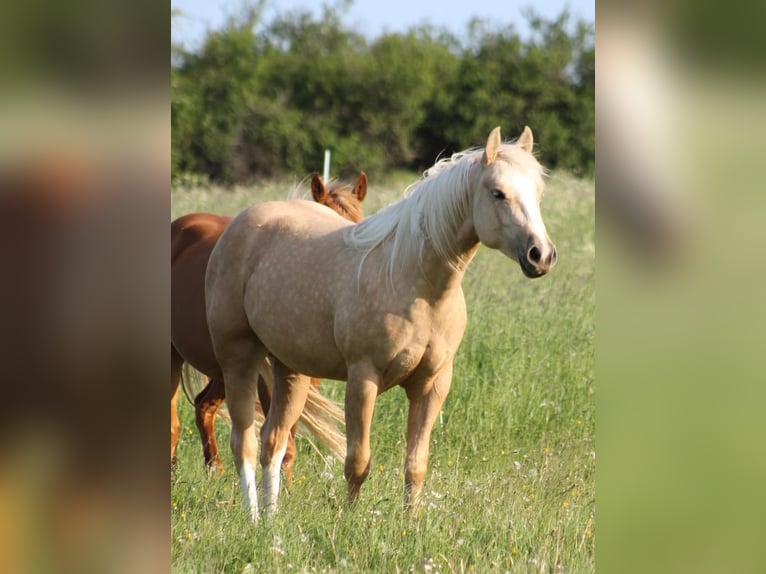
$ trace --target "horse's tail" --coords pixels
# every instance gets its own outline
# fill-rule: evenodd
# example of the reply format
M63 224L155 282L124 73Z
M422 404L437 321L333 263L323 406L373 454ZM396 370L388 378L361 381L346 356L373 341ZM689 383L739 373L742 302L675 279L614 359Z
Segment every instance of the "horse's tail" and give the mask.
M196 395L197 391L191 388L190 380L191 378L191 368L188 363L184 363L181 370L180 385L186 398L191 405L194 406L194 400L193 395Z
M307 438L304 429L308 431L338 459L344 461L346 454L346 435L338 428L338 424L343 424L345 420L344 411L337 403L321 394L319 390L311 385L304 409L299 421L298 434Z

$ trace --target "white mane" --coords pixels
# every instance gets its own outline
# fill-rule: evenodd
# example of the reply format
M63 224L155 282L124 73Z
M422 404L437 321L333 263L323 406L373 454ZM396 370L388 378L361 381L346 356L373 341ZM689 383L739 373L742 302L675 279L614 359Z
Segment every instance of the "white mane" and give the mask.
M354 226L348 228L343 236L347 246L366 252L363 259L391 235L393 239L386 267L387 275L390 281L395 263L420 256L424 240L428 239L438 255L455 267L460 267L459 256L453 250L454 237L470 210L470 190L474 183L472 179L474 168L481 160L483 149L465 151L443 159L427 170L421 179L408 187L404 193L404 198L388 206Z
M438 256L456 270L464 268L465 262L455 250L455 240L460 227L470 214L471 206L471 193L479 183L476 177L481 170L481 162L484 148L474 148L459 152L448 158L441 159L424 173L421 179L405 189L404 198L345 230L344 239L347 246L364 252L359 271L369 253L379 246L389 237L394 237L385 270L387 277L391 281L395 263L421 256L423 245L427 239ZM514 144L503 144L499 152L499 158L526 169L532 169L542 175L542 167L531 154L524 152Z

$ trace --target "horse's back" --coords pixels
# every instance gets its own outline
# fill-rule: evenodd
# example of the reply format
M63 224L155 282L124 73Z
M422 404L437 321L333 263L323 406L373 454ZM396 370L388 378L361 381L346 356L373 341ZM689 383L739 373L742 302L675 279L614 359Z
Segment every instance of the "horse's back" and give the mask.
M327 207L305 200L287 200L261 203L244 210L229 225L221 240L220 252L216 257L228 277L238 276L239 280L246 281L250 275L260 272L275 274L303 274L317 268L317 258L330 251L337 250L342 242L342 229L352 224Z
M190 249L199 249L200 244L209 246L208 255L217 240L233 218L228 216L221 216L208 213L193 213L179 217L171 223L171 262L175 261L180 255Z
M271 233L299 235L306 239L313 239L352 224L330 208L308 200L288 200L267 202L255 205L241 213L236 219L240 220L237 224L251 229L255 227Z
M205 213L193 213L181 217L171 222L171 342L184 359L197 369L212 377L217 376L219 369L213 353L206 319L205 308L204 282L209 257L216 243L232 218Z

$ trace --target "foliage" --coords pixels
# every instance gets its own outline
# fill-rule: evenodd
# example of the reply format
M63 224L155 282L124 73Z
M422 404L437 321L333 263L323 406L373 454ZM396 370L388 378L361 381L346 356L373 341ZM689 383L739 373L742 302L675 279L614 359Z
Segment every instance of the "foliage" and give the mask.
M590 573L595 571L595 548L594 261L594 181L553 172L541 205L546 224L561 256L555 269L543 279L527 280L515 264L496 251L481 247L463 282L468 312L467 332L456 358L452 388L432 434L430 462L421 514L410 521L402 510L406 401L401 389L393 389L377 398L372 430L372 469L354 509L346 508L342 462L327 462L302 439L297 440L296 481L281 495L279 516L256 525L250 524L242 507L240 488L229 450L222 448L226 471L216 476L205 472L191 405L181 400L182 436L179 446L179 464L171 481L172 560L174 572L549 572ZM194 210L233 214L256 201L284 198L294 185L270 182L247 188L175 190L172 195L174 216ZM372 182L364 210L368 215L399 197L408 181ZM344 385L328 380L321 391L342 403ZM219 444L226 445L230 426L222 419L218 421Z
M183 173L200 173L221 184L242 183L275 176L320 171L324 148L333 150L333 173L349 177L363 169L373 177L391 169L421 169L431 165L439 154L448 154L482 143L491 128L501 124L507 137L516 136L527 123L535 132L540 158L546 165L589 176L594 169L594 26L581 22L571 23L567 11L551 22L528 13L532 36L525 40L511 27L497 28L487 21L471 21L464 42L443 31L424 26L370 40L343 25L341 16L344 4L324 8L319 19L307 11L286 12L265 23L261 5L229 20L224 29L210 31L198 52L187 52L175 46L172 67L172 168L175 181Z

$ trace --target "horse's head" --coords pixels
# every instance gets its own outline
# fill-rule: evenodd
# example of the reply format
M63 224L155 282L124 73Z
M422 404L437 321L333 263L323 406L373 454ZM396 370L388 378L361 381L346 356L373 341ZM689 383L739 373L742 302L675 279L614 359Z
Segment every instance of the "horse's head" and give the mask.
M318 173L312 174L311 187L312 195L315 201L329 207L348 220L357 223L363 219L361 204L367 194L367 175L362 171L351 190L349 185L333 182L327 187Z
M480 241L489 247L498 249L513 260L517 261L526 276L532 278L544 275L555 265L557 258L556 248L548 236L540 212L539 203L543 193L542 167L532 155L533 139L532 131L526 126L515 144L501 144L500 130L498 126L490 133L482 159L482 172L479 186L474 196L473 212L474 226Z

